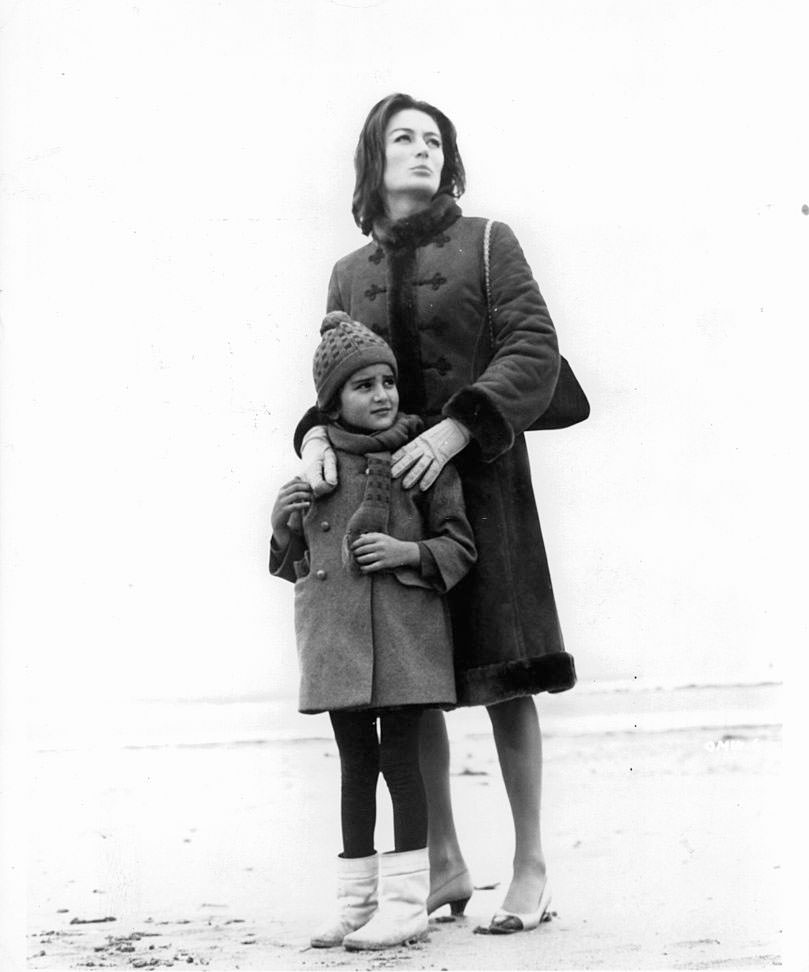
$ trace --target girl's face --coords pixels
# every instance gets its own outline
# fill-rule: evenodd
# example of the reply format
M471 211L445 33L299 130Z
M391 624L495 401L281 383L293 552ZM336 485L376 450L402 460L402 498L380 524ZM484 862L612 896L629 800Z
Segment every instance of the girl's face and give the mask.
M385 132L385 167L383 181L383 194L388 198L397 195L423 197L426 203L430 201L439 188L444 161L442 142L438 125L432 117L416 109L404 109L391 116Z
M374 364L358 370L343 385L339 397L339 417L346 424L372 432L387 430L394 424L398 413L399 397L394 374L389 364Z

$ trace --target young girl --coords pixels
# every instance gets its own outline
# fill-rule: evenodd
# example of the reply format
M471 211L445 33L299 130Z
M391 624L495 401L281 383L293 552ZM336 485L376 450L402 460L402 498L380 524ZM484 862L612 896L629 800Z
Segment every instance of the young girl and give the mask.
M429 889L426 798L419 768L419 723L423 709L456 703L449 612L443 595L467 573L477 557L472 532L466 517L459 478L450 464L428 492L406 490L391 478L391 454L419 432L421 419L398 413L397 363L386 341L340 311L325 318L313 368L319 406L329 420L326 430L340 467L339 489L315 500L307 483L297 478L282 487L272 512L271 573L295 582L295 618L300 670L300 712L329 712L340 756L343 852L338 858L338 915L311 938L313 947L342 945L351 950L386 948L426 937L428 923L426 905ZM374 848L376 781L381 770L393 804L395 850L378 857Z

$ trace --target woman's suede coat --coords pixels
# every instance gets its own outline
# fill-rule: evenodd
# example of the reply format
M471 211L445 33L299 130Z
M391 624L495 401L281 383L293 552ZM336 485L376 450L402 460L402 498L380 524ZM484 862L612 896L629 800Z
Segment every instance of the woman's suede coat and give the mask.
M485 219L464 217L449 195L435 198L430 209L394 223L384 220L375 223L372 242L341 259L334 268L328 290L328 310L342 310L384 336L398 357L401 408L420 415L429 427L449 415L468 427L474 440L455 460L478 550L478 564L451 593L457 692L460 705L487 704L542 691L559 692L575 685L574 659L564 648L534 496L523 431L542 414L552 397L560 362L555 331L543 299L513 232L504 223L493 223L490 244L493 334L487 321L483 257ZM313 409L298 427L296 441L319 418Z
M300 676L299 710L304 713L363 708L384 708L415 704L451 708L456 702L451 625L446 593L468 572L476 557L472 531L464 511L463 495L457 471L448 465L428 493L403 489L400 480L390 480L390 453L361 454L345 451L334 437L339 466L339 486L333 493L314 500L303 521L303 536L293 534L289 546L282 551L273 541L270 557L270 572L295 583L295 620ZM386 533L398 539L419 542L422 569L405 568L362 575L345 563L344 542L350 519L370 491L373 502L389 487Z

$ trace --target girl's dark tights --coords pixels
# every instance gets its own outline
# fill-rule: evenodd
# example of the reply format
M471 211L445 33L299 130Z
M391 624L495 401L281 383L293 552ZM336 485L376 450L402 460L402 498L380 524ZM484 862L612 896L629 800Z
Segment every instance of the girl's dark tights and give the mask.
M337 711L330 714L341 762L341 818L344 858L366 857L374 853L374 834L376 818L376 791L380 770L392 797L395 851L400 852L426 847L427 841L427 803L419 765L419 728L421 711L413 708L388 711ZM381 733L377 736L377 718Z

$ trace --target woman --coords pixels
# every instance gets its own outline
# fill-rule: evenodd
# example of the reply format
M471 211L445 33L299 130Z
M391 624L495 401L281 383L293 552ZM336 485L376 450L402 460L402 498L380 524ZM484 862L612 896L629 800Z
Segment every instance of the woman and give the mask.
M464 171L452 122L433 106L396 93L377 103L364 123L355 158L356 184L352 209L356 223L372 242L337 262L330 281L327 310L343 310L389 340L398 361L401 407L423 418L427 430L394 455L393 476L404 475L403 486L428 489L446 462L455 457L478 550L478 564L451 595L458 704L487 706L515 828L514 874L503 904L488 926L496 934L536 928L547 911L550 899L540 832L541 739L533 693L570 689L575 683L574 659L564 651L533 493L524 432L543 412L551 401L560 366L556 337L546 306L514 235L504 223L493 223L489 236L485 219L464 217L455 201L464 191ZM455 832L449 789L449 747L443 715L434 710L423 720L421 762L428 799L431 882L430 912L445 904L461 914L473 890ZM317 493L334 487L337 475L333 456L326 449L316 410L309 411L297 430L307 477ZM490 299L485 285L485 251L490 268Z

